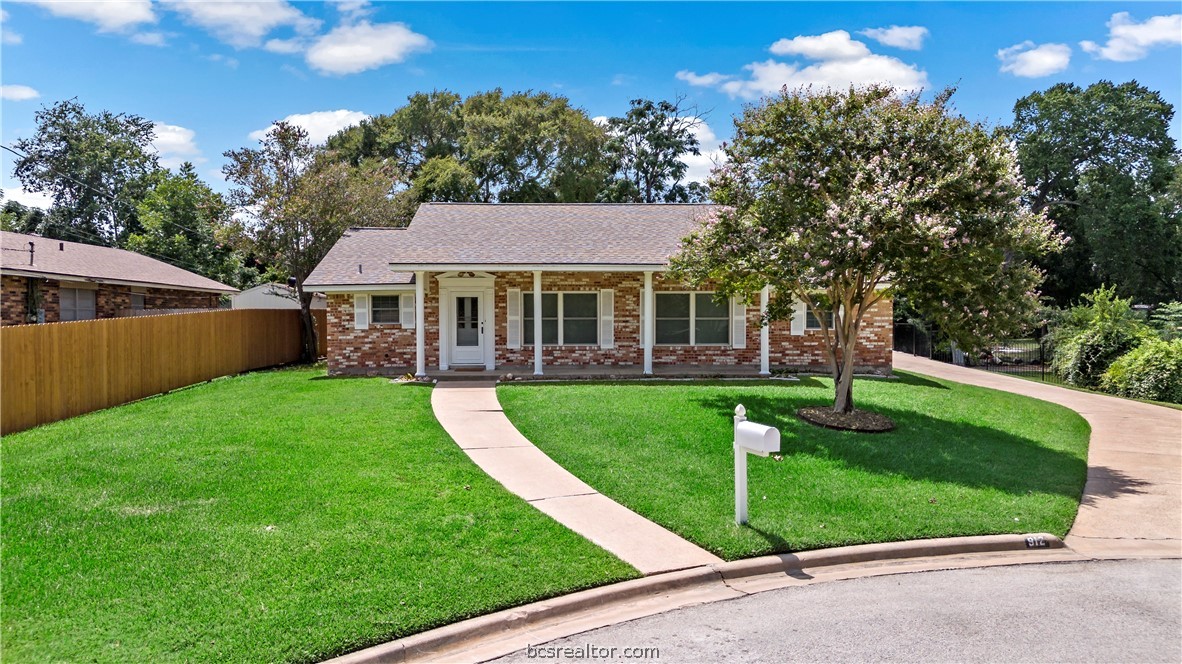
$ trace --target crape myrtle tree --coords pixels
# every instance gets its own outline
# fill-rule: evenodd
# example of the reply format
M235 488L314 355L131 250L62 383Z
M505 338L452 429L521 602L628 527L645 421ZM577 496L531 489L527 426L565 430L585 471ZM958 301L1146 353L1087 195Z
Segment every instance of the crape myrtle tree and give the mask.
M834 412L853 414L852 378L856 362L856 341L866 313L883 299L902 296L965 348L1014 329L1036 311L1041 274L1026 258L1057 249L1063 240L1047 220L1023 204L1025 193L1012 146L984 127L952 112L948 103L953 90L944 90L930 102L886 85L874 85L843 90L789 90L749 107L735 121L735 140L724 148L728 161L713 172L709 182L715 203L701 227L689 235L672 261L672 275L694 285L712 281L721 296L741 295L749 300L766 284L772 288L767 320L790 319L796 301L802 301L820 322L825 352L835 384Z
M224 154L229 161L222 169L227 181L234 185L228 199L238 210L238 227L235 234L235 243L264 262L273 277L295 279L295 289L300 306L303 344L302 360L315 360L317 347L315 327L310 308L313 293L304 289L304 281L346 229L352 226L390 226L396 221L398 202L388 195L392 185L393 170L365 159L353 166L330 152L319 150L310 143L306 131L287 122L276 122L257 147L229 151Z

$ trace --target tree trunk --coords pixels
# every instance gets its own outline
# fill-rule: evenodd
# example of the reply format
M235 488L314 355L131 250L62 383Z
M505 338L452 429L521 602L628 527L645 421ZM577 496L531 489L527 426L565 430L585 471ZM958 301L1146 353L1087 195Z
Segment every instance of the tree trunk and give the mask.
M840 413L847 414L853 412L854 406L852 393L853 375L853 371L845 371L839 378L835 380L835 394L834 411Z
M298 290L302 334L301 335L302 346L301 353L301 361L308 363L315 362L318 356L318 342L315 321L311 311L312 293L305 293L301 286Z

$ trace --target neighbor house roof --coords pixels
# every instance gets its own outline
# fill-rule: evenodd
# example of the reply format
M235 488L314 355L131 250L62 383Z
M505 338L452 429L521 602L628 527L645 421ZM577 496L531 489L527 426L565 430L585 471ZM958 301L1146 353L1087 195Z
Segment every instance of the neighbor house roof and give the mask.
M395 284L411 283L410 269L459 269L463 267L566 266L606 266L663 268L679 247L681 239L699 224L709 205L683 204L508 204L428 203L422 204L408 227L351 229L340 239L305 282L309 286Z
M57 240L38 236L0 231L0 270L5 274L42 277L63 280L78 280L213 292L236 292L235 288L144 255L121 249Z

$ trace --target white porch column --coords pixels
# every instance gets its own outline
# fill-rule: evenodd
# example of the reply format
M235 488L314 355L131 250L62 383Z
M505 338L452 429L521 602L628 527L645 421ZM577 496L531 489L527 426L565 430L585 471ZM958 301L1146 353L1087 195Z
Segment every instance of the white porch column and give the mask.
M424 314L425 308L424 301L426 276L424 271L417 271L415 275L416 288L415 295L415 302L416 358L416 377L425 377L425 326Z
M760 370L759 374L762 376L770 376L769 345L769 327L765 319L769 302L770 292L770 287L766 286L761 290L760 297L760 311L762 324L760 331Z
M644 360L643 373L648 376L653 374L653 348L655 337L655 303L653 289L653 272L647 270L644 274L644 289L643 293L644 303L643 338Z
M543 376L543 361L542 348L543 344L542 319L542 290L541 271L533 271L533 308L534 318L533 322L534 330L534 376Z

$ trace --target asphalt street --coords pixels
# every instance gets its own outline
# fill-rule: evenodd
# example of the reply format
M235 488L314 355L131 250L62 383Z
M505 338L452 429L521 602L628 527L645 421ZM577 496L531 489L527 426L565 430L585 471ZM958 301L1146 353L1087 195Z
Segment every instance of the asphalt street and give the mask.
M501 658L496 662L849 662L1182 662L1182 560L1141 560L1047 564L918 573L868 578L781 589L732 600L678 610L557 640Z

